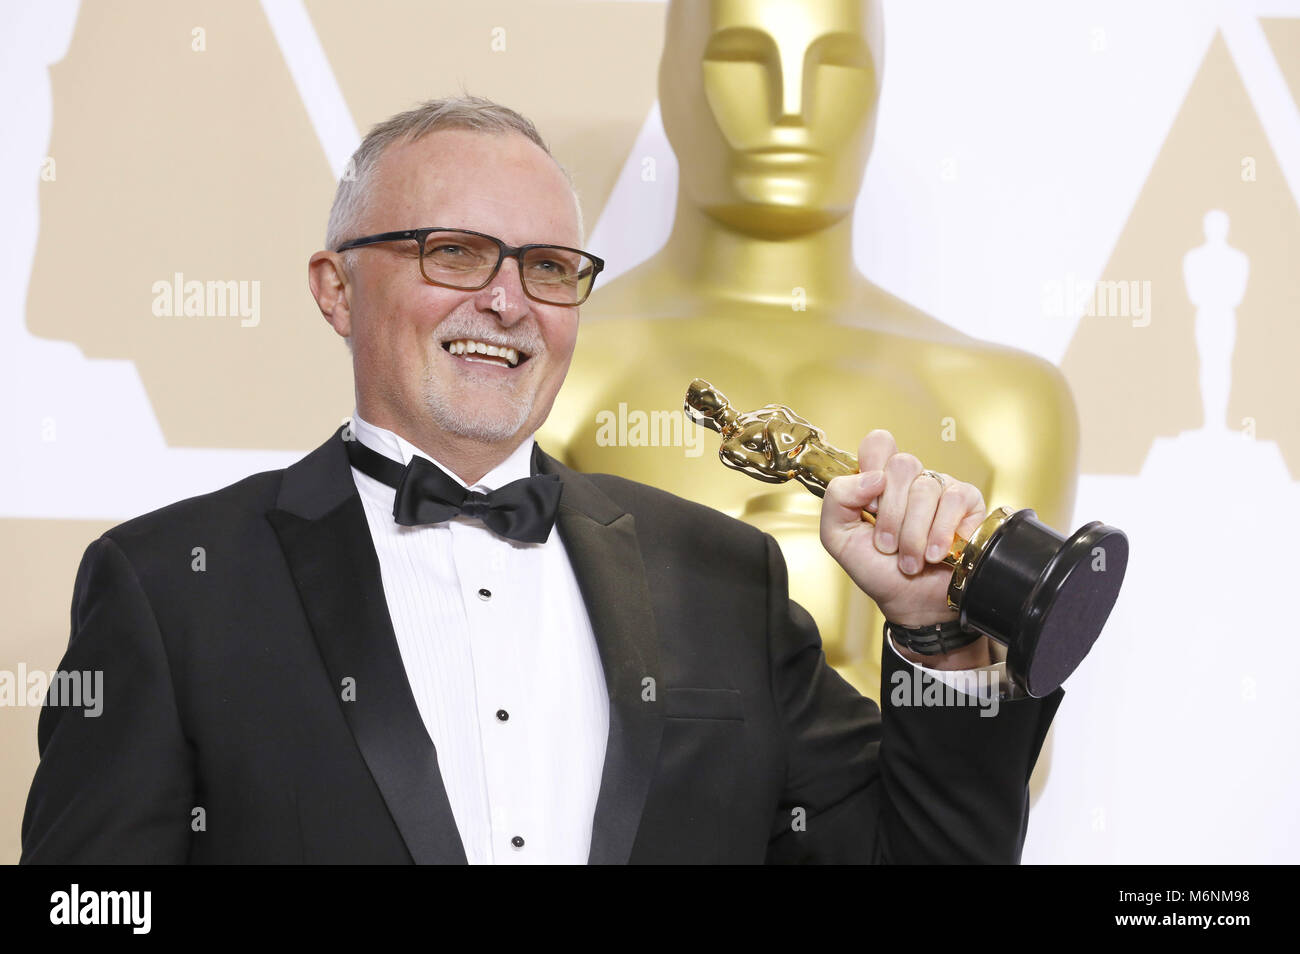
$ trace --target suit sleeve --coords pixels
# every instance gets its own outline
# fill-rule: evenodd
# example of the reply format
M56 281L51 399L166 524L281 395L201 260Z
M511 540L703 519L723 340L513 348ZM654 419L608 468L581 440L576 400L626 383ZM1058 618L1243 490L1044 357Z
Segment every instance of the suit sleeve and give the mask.
M945 688L887 648L882 661L884 711L857 692L827 664L815 623L804 609L789 599L786 567L776 542L768 536L768 647L773 696L784 726L787 769L785 791L773 822L767 857L769 863L1019 863L1028 821L1028 780L1063 690L1043 699L1002 700L995 711L971 705L921 705L915 686ZM906 678L908 694L891 690Z
M37 724L40 761L31 786L23 819L21 863L184 863L189 855L191 812L196 803L192 753L183 734L166 653L152 607L126 555L112 539L102 536L85 551L74 586L71 638L59 671L102 675L98 715L83 707L44 705Z

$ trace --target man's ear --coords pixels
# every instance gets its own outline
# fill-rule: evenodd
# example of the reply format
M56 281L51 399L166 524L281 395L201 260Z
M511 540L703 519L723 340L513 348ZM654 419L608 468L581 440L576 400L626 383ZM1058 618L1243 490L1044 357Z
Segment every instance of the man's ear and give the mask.
M309 288L324 317L341 337L351 338L350 289L341 255L328 251L318 251L309 258Z

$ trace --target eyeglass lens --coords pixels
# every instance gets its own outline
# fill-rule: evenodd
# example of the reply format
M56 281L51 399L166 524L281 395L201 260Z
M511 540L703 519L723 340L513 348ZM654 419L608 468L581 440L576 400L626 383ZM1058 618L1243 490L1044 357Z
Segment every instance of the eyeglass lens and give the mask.
M425 238L421 258L421 267L425 278L434 283L467 290L481 288L497 266L499 247L488 238L456 231L433 232ZM528 249L521 257L520 272L526 291L535 298L557 304L572 304L585 299L595 275L594 263L590 257L561 247L543 246Z

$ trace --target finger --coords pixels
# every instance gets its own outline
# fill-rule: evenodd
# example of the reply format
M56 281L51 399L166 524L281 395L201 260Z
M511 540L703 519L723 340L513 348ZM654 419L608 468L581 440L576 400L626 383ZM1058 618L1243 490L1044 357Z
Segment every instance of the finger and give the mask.
M861 440L858 451L858 468L861 473L882 470L889 459L899 451L893 436L888 430L877 429L872 431Z
M884 553L896 553L899 534L907 508L908 496L912 482L922 471L922 464L915 456L905 453L898 453L891 456L884 466L885 484L876 517L876 529L874 539L877 549Z
M944 489L940 482L923 472L914 479L908 491L907 506L899 536L898 548L898 568L903 574L912 575L924 568L925 553L936 513Z
M897 446L891 432L883 429L875 429L860 442L858 457L859 472L864 473L883 470L885 464L897 451ZM864 509L873 514L878 513L879 501L876 497L866 503Z
M973 485L965 484L964 489L967 501L967 513L958 524L957 534L968 540L979 527L988 514L985 501L979 488Z
M836 477L828 483L822 509L823 523L837 528L854 529L862 522L862 512L867 502L879 495L884 485L884 474L878 470L862 474Z
M984 517L984 504L982 496L977 488L970 484L954 481L945 488L940 497L928 539L925 557L928 562L935 563L942 561L951 548L955 535L960 534L967 539Z

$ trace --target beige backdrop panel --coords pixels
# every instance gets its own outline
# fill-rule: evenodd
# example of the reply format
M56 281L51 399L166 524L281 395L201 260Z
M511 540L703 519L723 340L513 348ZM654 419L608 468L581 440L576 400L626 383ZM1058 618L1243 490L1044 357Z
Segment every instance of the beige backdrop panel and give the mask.
M128 358L136 364L170 446L311 448L351 409L351 381L346 349L326 328L306 291L306 259L320 245L334 179L263 13L254 0L177 4L156 0L130 4L83 3L67 57L52 69L54 123L50 148L59 176L41 190L41 230L28 300L28 327L35 335L74 342L91 358ZM259 289L260 321L246 327L238 316L155 316L155 282L174 282L178 272L185 281L244 282ZM193 29L203 29L203 51L194 51Z
M1278 442L1293 476L1300 475L1300 405L1292 394L1294 356L1300 348L1300 274L1295 257L1300 245L1300 214L1221 35L1216 35L1100 280L1104 282L1149 282L1150 323L1142 326L1126 315L1102 314L1082 318L1062 363L1080 410L1083 472L1137 474L1156 436L1171 436L1204 426L1194 329L1196 310L1189 299L1183 276L1183 255L1205 242L1202 224L1206 212L1218 208L1229 215L1228 245L1247 253L1251 268L1245 296L1236 310L1237 334L1232 366L1232 389L1227 422L1211 422L1240 430L1248 417L1256 438ZM1281 42L1296 43L1294 23L1289 23Z

